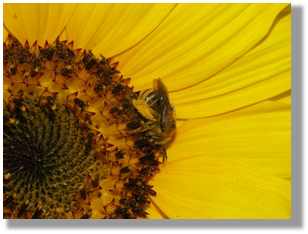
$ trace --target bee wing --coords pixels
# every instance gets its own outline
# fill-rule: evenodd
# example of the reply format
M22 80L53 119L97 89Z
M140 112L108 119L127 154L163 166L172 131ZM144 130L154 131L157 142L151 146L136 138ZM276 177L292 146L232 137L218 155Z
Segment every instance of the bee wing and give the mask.
M157 91L157 96L159 101L160 111L160 126L163 131L166 127L168 123L170 115L172 114L171 106L168 93L168 89L167 88L161 79L159 78L160 79L155 79L153 82L153 88L156 93Z

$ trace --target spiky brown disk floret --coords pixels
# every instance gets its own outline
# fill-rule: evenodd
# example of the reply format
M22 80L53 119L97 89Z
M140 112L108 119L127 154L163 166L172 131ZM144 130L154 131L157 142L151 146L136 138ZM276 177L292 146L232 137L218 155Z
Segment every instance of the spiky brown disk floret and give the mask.
M124 79L116 68L117 64L103 57L97 59L91 52L73 48L73 44L57 40L52 44L46 43L44 47L37 47L36 43L30 47L28 43L24 46L11 36L4 45L4 111L4 218L134 218L147 216L146 208L149 203L149 195L157 194L147 182L158 170L161 149L142 133L130 134L134 130L147 122L132 105L132 100L138 96L128 85L130 79Z

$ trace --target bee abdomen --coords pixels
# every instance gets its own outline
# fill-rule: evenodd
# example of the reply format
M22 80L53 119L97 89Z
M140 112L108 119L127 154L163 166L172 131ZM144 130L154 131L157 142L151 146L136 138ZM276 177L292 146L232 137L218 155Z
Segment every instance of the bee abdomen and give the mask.
M154 96L150 99L149 99L148 103L149 105L153 105L154 103L158 101L158 96Z

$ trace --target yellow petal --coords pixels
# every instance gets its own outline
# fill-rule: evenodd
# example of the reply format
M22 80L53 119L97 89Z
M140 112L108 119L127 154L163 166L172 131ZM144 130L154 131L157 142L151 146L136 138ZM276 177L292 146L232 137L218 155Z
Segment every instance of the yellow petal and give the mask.
M288 91L283 93L270 99L270 100L284 103L291 104L291 90Z
M119 70L128 77L133 77L132 83L138 90L150 87L151 83L154 78L160 77L164 80L170 91L178 90L198 83L210 77L232 63L248 51L260 41L268 32L274 20L280 11L288 5L286 4L186 4L179 4L159 27L143 41L135 47L115 58L115 60L120 61Z
M180 159L169 163L165 163L160 172L154 178L151 182L154 186L157 195L151 198L159 208L170 218L191 219L209 218L210 219L291 219L291 183L285 180L276 178L250 165L237 160L224 158L218 158L214 156L203 155L194 157Z
M217 97L183 104L175 104L176 109L178 118L185 118L185 119L206 117L216 115L235 110L254 104L272 97L280 94L290 89L291 85L291 71L289 70L287 71L263 81L261 81L255 84Z
M10 3L4 3L3 6L3 14L4 24L10 33L12 33L23 45L27 39L31 46L37 39L39 45L44 45L45 41L53 42L62 31L65 27L67 23L75 9L76 4L49 4L45 3L39 4L32 4L27 3L23 4L17 3L16 4Z
M176 126L179 127L187 121L187 119L177 119Z
M286 15L284 13L276 19L276 23L272 30L264 41L228 67L209 79L192 87L169 94L175 104L179 104L212 98L232 92L241 92L242 88L253 85L261 81L264 81L283 72L291 69L291 14Z
M11 79L7 78L9 77L3 76L3 100L6 104L7 103L9 98L11 94L11 88L12 84L11 81L12 83Z
M3 28L3 42L5 42L7 38L9 33L8 32L6 28L4 26Z
M59 40L62 41L68 40L67 33L67 29L65 28L59 36Z
M194 156L206 153L215 156L220 160L221 157L226 157L239 159L259 168L273 175L283 178L291 178L291 106L288 104L268 101L239 111L214 117L197 120L190 120L177 129L176 136L170 147L167 151L169 162L190 156Z
M158 26L170 12L174 8L175 4L79 4L72 18L68 24L67 28L69 40L75 40L76 46L87 49L92 49L94 54L98 55L101 54L106 57L110 57L122 52L137 44L142 40Z
M149 214L147 217L150 219L168 219L169 217L164 214L154 203L151 203L149 207L146 210L147 214L148 212Z

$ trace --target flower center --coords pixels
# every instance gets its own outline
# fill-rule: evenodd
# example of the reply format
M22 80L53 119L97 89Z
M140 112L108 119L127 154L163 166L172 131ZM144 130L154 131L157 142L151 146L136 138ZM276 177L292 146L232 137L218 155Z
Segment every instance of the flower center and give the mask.
M117 63L110 64L110 59L97 58L89 51L74 50L72 43L67 44L58 40L53 45L46 43L44 48L26 45L22 46L17 40L10 37L8 42L4 47L4 180L4 217L9 218L134 218L147 216L146 208L149 203L149 195L157 195L148 182L157 171L160 163L159 159L164 153L163 144L170 138L170 134L158 126L161 116L151 107L138 98L140 92L135 92L127 85L130 79L123 79L116 67ZM172 118L172 132L175 127L175 122ZM147 109L147 113L140 110L141 107ZM154 98L148 102L158 101Z
M54 218L66 218L66 211L75 211L77 205L73 198L73 196L79 193L82 199L86 199L84 193L87 176L95 173L102 164L99 160L95 162L95 153L91 147L89 140L91 133L84 137L81 135L88 131L81 128L76 119L74 112L70 109L49 97L47 102L44 106L40 103L38 98L33 95L24 94L21 99L12 99L16 105L14 111L4 110L4 168L5 178L4 189L9 196L4 203L7 206L9 201L13 199L14 203L10 208L18 210L16 217L19 218L28 210L36 214L31 217L36 218L43 213ZM49 205L42 205L47 202Z

